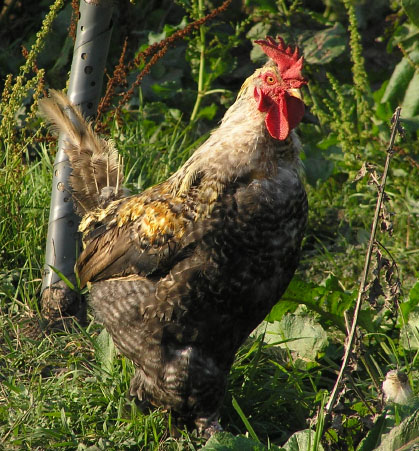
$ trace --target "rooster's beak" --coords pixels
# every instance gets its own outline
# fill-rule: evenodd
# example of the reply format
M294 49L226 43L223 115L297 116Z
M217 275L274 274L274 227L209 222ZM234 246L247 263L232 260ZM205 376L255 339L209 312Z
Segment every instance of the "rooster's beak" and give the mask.
M303 96L301 90L297 88L292 88L287 91L289 95L297 98L302 101L303 101Z

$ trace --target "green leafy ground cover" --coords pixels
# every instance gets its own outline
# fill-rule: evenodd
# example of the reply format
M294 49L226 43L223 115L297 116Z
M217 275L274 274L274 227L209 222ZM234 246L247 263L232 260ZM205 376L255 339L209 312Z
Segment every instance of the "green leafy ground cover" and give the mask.
M418 259L418 200L419 54L418 1L358 1L234 1L221 16L174 46L155 65L116 118L115 109L120 96L115 96L108 112L100 120L124 156L127 185L136 192L169 176L204 139L233 101L243 79L263 63L263 55L251 42L271 33L299 45L306 59L306 75L310 82L304 94L308 112L299 128L310 208L310 215L300 268L285 295L237 354L221 416L225 433L214 436L208 443L186 431L176 440L168 434L168 415L159 411L143 413L126 396L133 365L117 353L108 337L90 315L88 327L74 325L63 331L44 331L39 306L41 279L55 144L40 139L48 134L36 115L36 103L45 88L65 88L73 45L68 33L72 12L69 2L4 2L0 20L0 72L2 88L0 146L0 449L171 449L243 450L256 449L395 449L418 440L419 308ZM107 72L111 77L127 35L126 61L222 3L199 0L135 2L118 1ZM367 291L359 319L359 335L343 388L329 418L324 419L324 407L340 366L347 329L356 297L377 195L376 182L382 174L393 110L401 104L405 138L396 140ZM406 373L414 394L406 405L382 402L381 386L387 372L396 369ZM142 67L128 73L127 86L117 86L117 94L126 91ZM21 44L30 52L21 57Z

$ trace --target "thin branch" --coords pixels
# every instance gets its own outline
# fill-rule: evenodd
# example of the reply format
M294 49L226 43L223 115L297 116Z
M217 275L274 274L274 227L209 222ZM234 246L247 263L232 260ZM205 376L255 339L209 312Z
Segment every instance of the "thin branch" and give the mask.
M325 409L328 416L331 410L334 405L349 359L354 341L355 337L358 319L362 301L362 297L364 293L371 260L371 258L381 207L383 200L385 187L390 161L393 154L393 148L396 135L400 130L400 114L401 108L397 107L393 116L393 121L389 146L388 145L384 170L378 190L379 195L377 200L375 212L365 260L363 272L359 288L358 295L353 316L350 333L345 344L345 352L339 373L328 402Z
M96 120L96 131L103 131L106 124L100 121L101 116L110 108L111 100L115 93L115 90L118 85L122 86L127 84L127 77L128 73L144 64L145 65L129 88L121 97L115 109L115 115L117 119L120 118L123 105L130 100L133 95L135 88L140 85L144 76L148 74L151 68L168 50L172 46L179 40L183 39L194 31L202 29L202 26L212 20L218 15L224 12L231 4L232 0L225 0L220 7L214 9L208 14L190 23L184 28L175 32L170 36L158 42L151 45L143 51L138 53L135 58L127 63L124 62L127 46L127 39L125 42L118 65L116 66L112 76L108 80L105 94L99 103L98 114ZM147 58L150 58L149 62L145 64Z

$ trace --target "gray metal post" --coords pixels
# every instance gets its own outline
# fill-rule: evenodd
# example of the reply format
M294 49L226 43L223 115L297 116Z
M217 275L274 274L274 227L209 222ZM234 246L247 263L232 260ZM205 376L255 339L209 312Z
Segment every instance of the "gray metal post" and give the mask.
M55 267L74 283L74 268L79 246L77 242L79 218L74 214L68 179L71 169L69 165L68 158L63 149L64 136L59 136L58 150L54 164L50 210L42 290L42 310L45 317L51 320L57 319L62 316L77 315L80 319L82 304L77 294L70 290L51 267ZM84 115L91 116L95 114L101 93L104 70L108 52L112 28L112 0L81 0L77 28L77 32L71 69L68 95L73 104L79 105Z

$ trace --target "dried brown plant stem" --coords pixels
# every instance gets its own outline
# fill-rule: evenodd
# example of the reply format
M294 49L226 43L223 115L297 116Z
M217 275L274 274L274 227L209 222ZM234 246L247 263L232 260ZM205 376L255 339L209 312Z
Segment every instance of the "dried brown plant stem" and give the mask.
M155 53L138 76L137 76L135 81L131 84L130 88L126 91L120 100L117 107L115 111L117 116L119 115L123 105L131 98L134 92L135 87L140 86L141 82L145 75L147 75L150 71L152 66L161 58L162 58L169 48L169 46L167 45L160 49L157 53Z
M199 30L203 25L212 20L218 15L226 10L232 1L233 0L225 0L221 6L213 10L205 16L189 24L183 29L177 31L167 38L159 42L152 45L143 52L139 53L133 61L128 64L128 70L130 71L145 61L145 57L153 54L153 55L150 61L143 69L119 102L116 111L116 115L118 116L123 105L125 103L132 97L135 87L139 86L144 76L148 74L151 68L167 51L177 40L182 39L189 35L194 30Z
M144 76L148 74L151 68L167 51L170 47L175 45L178 40L183 39L195 30L199 30L203 25L212 20L227 9L233 0L225 0L220 7L214 9L207 15L188 24L184 29L174 32L171 36L151 45L146 49L138 54L134 59L124 64L124 62L127 46L127 39L125 42L119 62L114 71L113 76L108 79L105 95L100 101L96 121L96 131L103 131L105 127L100 118L110 107L111 99L114 95L116 86L127 85L127 74L144 63L145 66L137 76L136 79L121 97L115 110L115 116L118 120L121 115L122 106L129 101L133 94L136 87L140 85ZM148 57L152 57L146 65L145 62Z
M155 43L149 47L144 51L139 53L134 60L128 63L128 70L131 70L139 66L143 62L145 58L156 52L164 47L173 45L177 40L182 39L189 35L193 30L198 30L201 26L214 19L218 15L225 11L233 0L225 0L220 7L213 9L210 13L205 16L198 19L187 25L184 29L176 31L170 36L159 42Z
M390 142L388 147L384 169L378 189L378 197L373 221L365 260L363 272L361 279L356 303L349 335L345 344L345 351L341 367L339 373L328 402L325 407L326 415L330 414L336 400L346 368L348 364L357 329L357 323L362 302L362 297L364 293L370 265L372 252L375 241L376 232L378 224L380 212L383 200L386 181L391 158L393 154L393 148L396 135L400 128L400 114L401 108L397 107L393 116L393 122L391 132Z
M101 118L102 114L109 108L111 101L112 96L114 95L116 86L118 85L126 85L127 71L124 61L127 49L128 43L127 37L124 42L121 54L119 60L118 64L115 68L112 77L108 81L106 88L105 94L101 99L98 105L96 119L95 131L97 132L104 131L100 129L102 125Z
M68 31L69 31L69 35L73 41L73 43L75 42L76 38L77 27L77 23L79 15L79 1L77 0L71 0L72 13L71 20Z

